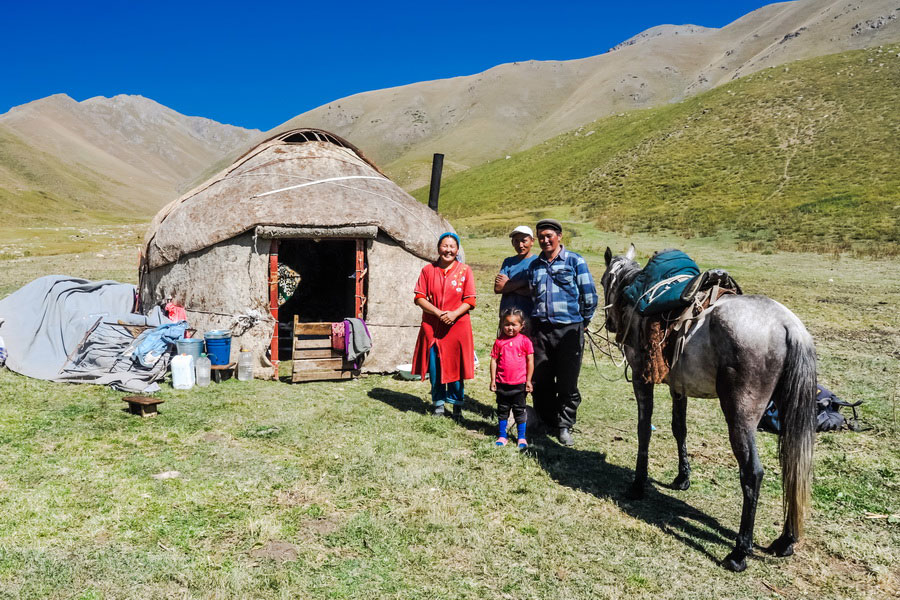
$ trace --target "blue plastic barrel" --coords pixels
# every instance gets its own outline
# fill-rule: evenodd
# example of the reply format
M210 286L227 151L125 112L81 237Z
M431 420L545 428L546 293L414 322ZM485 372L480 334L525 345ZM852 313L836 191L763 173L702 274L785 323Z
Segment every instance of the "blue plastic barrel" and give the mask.
M204 335L207 355L212 365L224 366L230 364L231 334L229 330L215 330L207 331Z

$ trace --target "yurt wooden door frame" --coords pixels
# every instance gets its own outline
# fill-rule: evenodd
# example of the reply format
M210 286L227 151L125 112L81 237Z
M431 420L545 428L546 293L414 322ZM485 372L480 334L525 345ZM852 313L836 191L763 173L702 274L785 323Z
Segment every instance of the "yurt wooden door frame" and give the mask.
M269 252L269 306L275 325L270 345L270 355L276 377L279 371L280 358L279 351L279 258L282 242L294 239L319 239L331 241L349 241L355 244L353 317L364 319L367 299L366 292L367 269L366 252L367 239L374 239L377 232L375 227L349 228L354 231L327 231L328 235L320 237L312 234L323 232L316 230L298 232L296 228L285 231L281 228L259 227L256 232L271 238ZM342 354L335 350L328 351L331 347L331 322L299 323L295 314L291 329L293 372L292 381L304 381L349 378L352 374L352 366L342 360ZM362 235L362 237L352 237L341 233Z

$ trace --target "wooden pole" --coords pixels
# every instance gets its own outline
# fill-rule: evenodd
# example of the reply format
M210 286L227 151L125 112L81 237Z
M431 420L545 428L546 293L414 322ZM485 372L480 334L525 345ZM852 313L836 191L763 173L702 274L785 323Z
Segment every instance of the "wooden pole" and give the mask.
M364 284L367 271L365 264L365 239L356 239L355 282L355 307L354 312L355 318L363 319L365 305L366 301Z
M278 380L279 374L279 318L278 285L279 281L278 264L279 240L273 239L270 246L269 280L270 311L274 321L274 328L270 348L270 357L274 368L273 379Z

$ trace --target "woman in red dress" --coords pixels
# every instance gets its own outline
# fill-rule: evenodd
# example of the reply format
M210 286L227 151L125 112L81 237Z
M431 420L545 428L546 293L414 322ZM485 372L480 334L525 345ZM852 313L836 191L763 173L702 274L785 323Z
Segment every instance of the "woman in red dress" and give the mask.
M474 278L470 267L457 260L460 242L456 234L448 232L441 235L438 241L439 260L423 268L415 288L415 302L423 311L422 321L413 357L413 373L421 375L423 381L427 372L432 385L433 415L445 415L445 403L453 405L453 417L459 419L464 396L464 379L474 379L474 344L469 312L475 305L476 298Z

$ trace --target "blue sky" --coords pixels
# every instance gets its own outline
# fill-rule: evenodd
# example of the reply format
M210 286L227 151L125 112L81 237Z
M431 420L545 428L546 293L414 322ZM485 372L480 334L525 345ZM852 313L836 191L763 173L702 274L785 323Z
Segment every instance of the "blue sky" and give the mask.
M187 115L203 116L225 123L266 130L319 105L358 92L480 72L498 64L526 60L565 60L595 55L651 26L670 23L720 27L769 2L747 0L596 2L441 2L422 0L415 2L267 2L259 0L207 2L131 1L105 2L77 1L60 2L4 0L0 28L0 111L56 93L65 93L79 101L97 95L142 94Z

